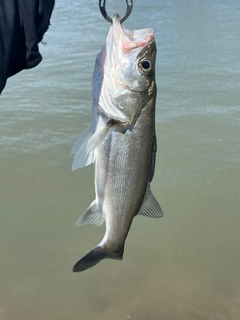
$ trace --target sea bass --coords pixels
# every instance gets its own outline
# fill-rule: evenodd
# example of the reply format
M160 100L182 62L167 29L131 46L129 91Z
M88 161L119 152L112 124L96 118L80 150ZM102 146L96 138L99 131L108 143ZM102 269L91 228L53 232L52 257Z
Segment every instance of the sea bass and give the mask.
M100 226L105 220L106 228L105 236L97 246L74 265L73 272L83 271L95 265L103 259L108 258L122 260L125 241L134 217L140 215L156 218L163 217L163 211L151 192L150 187L154 172L156 153L155 116L156 87L155 78L155 71L156 47L153 29L144 29L131 31L124 28L120 21L119 16L115 14L104 48L97 56L93 75L92 88L92 124L80 135L72 149L72 154L75 154L72 170L83 167L95 161L95 190L96 198L89 207L76 222L77 226L90 223Z

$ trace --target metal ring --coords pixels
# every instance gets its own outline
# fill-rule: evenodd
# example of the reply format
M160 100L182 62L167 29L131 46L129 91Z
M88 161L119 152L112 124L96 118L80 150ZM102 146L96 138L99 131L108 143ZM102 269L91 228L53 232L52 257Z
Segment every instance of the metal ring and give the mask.
M106 0L99 0L99 8L103 17L109 22L112 24L113 20L108 15L105 8ZM120 23L122 23L128 18L131 13L133 5L133 0L126 0L127 7L125 15L121 18L120 19Z

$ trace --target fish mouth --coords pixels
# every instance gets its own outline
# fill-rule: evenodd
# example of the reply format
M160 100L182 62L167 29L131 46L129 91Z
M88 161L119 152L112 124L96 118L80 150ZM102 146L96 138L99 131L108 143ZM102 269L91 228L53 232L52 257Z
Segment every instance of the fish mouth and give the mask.
M118 54L126 54L132 51L141 51L145 47L149 45L155 41L154 34L154 30L151 28L147 28L136 30L128 30L121 24L119 15L115 14L113 18L113 22L108 35L106 42L108 48L113 48L113 46L118 48Z

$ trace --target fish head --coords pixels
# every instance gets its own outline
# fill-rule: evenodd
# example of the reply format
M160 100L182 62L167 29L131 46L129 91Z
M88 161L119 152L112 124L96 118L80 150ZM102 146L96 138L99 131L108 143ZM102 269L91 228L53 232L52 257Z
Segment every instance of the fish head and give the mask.
M120 17L115 15L107 37L105 46L97 58L97 64L101 69L101 90L98 91L99 95L99 104L102 110L110 117L123 122L131 123L138 113L139 114L146 102L156 96L155 74L156 46L154 36L154 30L150 28L137 30L127 30L120 22ZM100 74L96 72L96 77Z
M132 30L132 31L125 29L121 23L118 15L113 16L113 23L106 41L108 67L111 71L115 86L119 89L128 89L132 91L136 91L143 92L148 88L154 75L155 68L156 50L157 52L154 36L154 30L150 28L148 29Z

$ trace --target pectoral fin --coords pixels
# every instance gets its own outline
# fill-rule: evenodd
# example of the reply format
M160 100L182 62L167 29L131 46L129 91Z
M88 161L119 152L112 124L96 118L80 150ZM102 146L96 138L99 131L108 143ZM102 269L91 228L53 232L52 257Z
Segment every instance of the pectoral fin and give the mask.
M138 215L141 215L152 218L158 218L163 217L164 214L159 204L153 195L151 191L149 186L148 186L142 205L138 213Z
M72 166L72 171L89 165L95 161L95 149L99 146L106 136L111 126L110 122L105 123L103 119L99 117L96 125L92 124L87 128L84 131L77 139L72 149L71 154L75 154L74 159Z
M71 151L71 154L75 154L74 159L72 166L72 171L73 171L79 168L89 165L95 161L95 157L94 150L93 150L89 152L87 149L87 145L88 141L93 134L92 126L88 126L84 131L77 139Z
M97 127L95 132L94 133L90 138L88 141L87 146L87 152L91 152L99 146L106 136L111 126L111 122L105 123L103 121L98 121L100 122Z
M86 224L94 224L98 226L100 226L103 224L104 220L104 218L100 211L98 209L96 202L96 200L94 200L90 205L86 211L80 216L76 223L77 227L78 226Z

